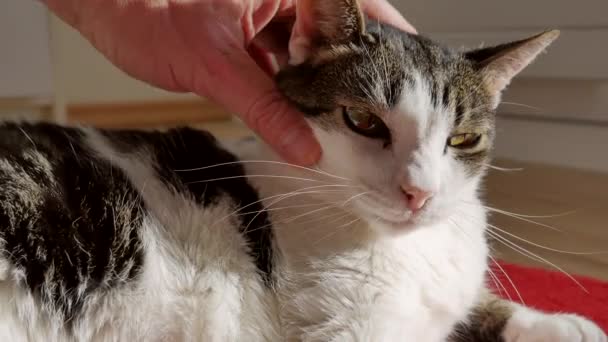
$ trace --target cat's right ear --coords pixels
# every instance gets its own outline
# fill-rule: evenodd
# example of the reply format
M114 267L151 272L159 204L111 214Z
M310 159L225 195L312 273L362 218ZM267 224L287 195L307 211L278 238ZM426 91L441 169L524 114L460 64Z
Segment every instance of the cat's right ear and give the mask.
M484 84L489 93L494 97L494 108L499 104L501 94L515 76L525 68L559 36L559 30L553 30L544 32L522 40L496 46L473 50L466 53L465 57L473 62L474 66L482 76Z
M296 5L296 19L289 44L290 65L297 65L306 61L318 51L323 48L345 45L365 34L365 20L359 2L355 0L297 0Z

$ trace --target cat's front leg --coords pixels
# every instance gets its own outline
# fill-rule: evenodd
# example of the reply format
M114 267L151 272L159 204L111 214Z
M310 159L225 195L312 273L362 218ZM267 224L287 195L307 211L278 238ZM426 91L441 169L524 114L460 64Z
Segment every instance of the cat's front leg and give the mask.
M544 341L567 342L571 341L592 342L607 342L608 339L605 333L594 323L580 316L572 314L548 314L540 312L520 306L518 306L507 323L504 331L502 335L506 342L523 342Z
M468 321L459 325L452 335L451 342L480 342L484 341L509 342L608 342L608 336L596 324L580 316L572 314L550 314L531 309L499 298L490 294L485 294L470 316Z

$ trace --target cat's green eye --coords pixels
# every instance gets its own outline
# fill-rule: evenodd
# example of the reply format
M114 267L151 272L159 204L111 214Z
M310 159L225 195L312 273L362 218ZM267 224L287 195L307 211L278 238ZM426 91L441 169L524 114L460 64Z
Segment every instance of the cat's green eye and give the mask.
M343 115L346 125L352 130L357 133L370 138L378 139L382 139L386 141L390 141L390 131L381 119L377 116L368 112L351 108L343 107Z
M481 134L471 133L464 133L462 134L457 134L450 137L447 142L448 146L455 148L464 149L468 149L473 148L478 145L481 139Z

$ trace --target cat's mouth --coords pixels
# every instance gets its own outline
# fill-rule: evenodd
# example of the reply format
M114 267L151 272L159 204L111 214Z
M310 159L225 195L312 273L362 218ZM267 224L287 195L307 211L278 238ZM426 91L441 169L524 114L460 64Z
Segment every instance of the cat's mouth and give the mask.
M366 198L362 198L356 201L356 206L360 216L367 219L373 225L375 224L385 226L395 230L403 230L415 227L417 225L424 220L427 211L423 210L414 213L403 206L396 206L390 202L386 197L375 195L377 196L370 196Z

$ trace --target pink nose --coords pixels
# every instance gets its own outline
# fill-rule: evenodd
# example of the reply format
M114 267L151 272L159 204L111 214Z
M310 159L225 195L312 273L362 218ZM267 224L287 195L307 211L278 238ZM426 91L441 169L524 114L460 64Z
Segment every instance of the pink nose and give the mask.
M407 206L413 213L423 208L426 203L432 196L432 192L425 191L413 186L402 186L402 190L407 200Z

